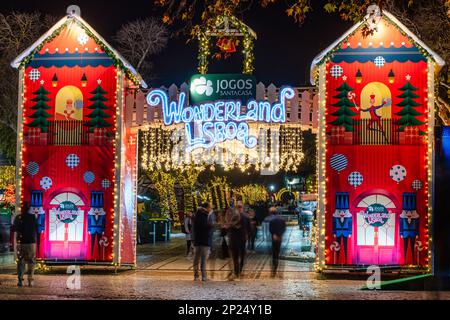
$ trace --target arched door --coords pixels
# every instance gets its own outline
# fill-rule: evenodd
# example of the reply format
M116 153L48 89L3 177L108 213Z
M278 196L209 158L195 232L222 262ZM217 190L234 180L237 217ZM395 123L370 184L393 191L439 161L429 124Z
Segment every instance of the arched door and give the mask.
M62 192L57 194L51 199L49 204L47 236L47 251L46 258L55 259L79 259L84 260L86 257L86 229L85 225L86 221L86 205L82 198L77 194L73 192Z
M357 264L397 264L397 228L397 209L394 201L385 195L379 194L371 194L366 196L356 204L356 259Z

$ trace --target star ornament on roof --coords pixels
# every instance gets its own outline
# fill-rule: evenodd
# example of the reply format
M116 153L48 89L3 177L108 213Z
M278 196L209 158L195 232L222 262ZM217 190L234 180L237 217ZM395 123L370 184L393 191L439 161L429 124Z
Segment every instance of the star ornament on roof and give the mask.
M44 85L45 81L43 80L41 80L40 83L42 85Z
M411 75L407 74L409 75L405 75L407 76L405 77L407 81L410 81L411 77Z

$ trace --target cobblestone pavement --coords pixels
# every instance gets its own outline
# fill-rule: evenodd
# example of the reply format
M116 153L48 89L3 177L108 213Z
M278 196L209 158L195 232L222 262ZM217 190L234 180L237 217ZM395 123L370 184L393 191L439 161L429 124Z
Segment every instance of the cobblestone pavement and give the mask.
M314 275L309 272L302 273L282 279L272 279L266 276L256 280L252 279L246 279L230 282L215 276L213 280L205 282L194 282L191 274L179 272L130 271L114 275L81 275L79 290L66 289L67 275L37 275L35 287L31 288L26 287L20 288L16 287L16 277L12 275L0 275L0 299L127 299L184 299L207 300L236 299L336 299L349 300L354 299L381 300L450 299L450 292L437 292L365 291L358 290L364 283L360 281L338 280L316 280Z
M339 299L343 300L358 299L375 300L412 299L450 299L450 292L360 291L365 282L360 280L319 280L313 271L310 263L287 260L280 260L281 273L277 278L270 278L270 258L267 252L268 248L263 240L259 241L255 252L249 254L243 279L235 281L228 281L227 277L231 269L231 262L214 256L208 261L208 273L210 280L205 283L193 281L192 260L184 255L185 243L183 238L175 236L170 243L160 243L156 245L143 245L138 247L138 265L136 269L120 271L116 274L112 271L103 268L81 267L80 290L68 289L67 282L69 278L64 267L53 267L51 271L44 274L37 273L34 288L18 288L16 277L13 270L4 270L0 272L0 299L155 299L182 299L209 300L232 299ZM298 235L292 233L285 238L299 240ZM284 252L293 248L286 243Z

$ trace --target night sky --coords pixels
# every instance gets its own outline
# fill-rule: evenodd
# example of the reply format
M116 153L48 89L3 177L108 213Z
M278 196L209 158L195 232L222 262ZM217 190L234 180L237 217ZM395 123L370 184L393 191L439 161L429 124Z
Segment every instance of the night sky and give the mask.
M309 14L305 23L301 27L285 14L285 1L277 5L272 5L264 9L257 6L244 13L243 20L248 25L257 33L258 38L255 43L255 75L257 80L267 84L300 86L309 85L309 74L310 64L313 57L330 44L352 25L343 21L336 15L331 15L324 12L320 5L316 5L315 10ZM81 15L91 26L111 43L111 38L123 23L136 19L150 16L161 17L161 12L154 8L152 0L131 0L120 2L97 0L81 1L67 0L51 1L47 0L9 1L3 0L0 4L0 12L7 14L13 10L30 12L37 11L61 17L65 14L67 6L71 4L77 4L81 9ZM173 83L179 84L188 80L193 74L197 73L197 44L195 40L186 45L187 38L171 38L167 47L162 53L154 58L155 68L155 79L151 82L151 86L169 85ZM209 72L241 72L241 55L235 57L224 61L211 61Z

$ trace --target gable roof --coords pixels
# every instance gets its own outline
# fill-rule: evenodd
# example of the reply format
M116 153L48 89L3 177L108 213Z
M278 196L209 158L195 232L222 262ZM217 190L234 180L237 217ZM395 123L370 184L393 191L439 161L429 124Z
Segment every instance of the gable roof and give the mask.
M147 85L141 76L127 60L117 51L86 22L76 13L72 13L67 15L59 21L36 41L28 48L21 53L11 64L12 67L19 68L24 61L31 55L33 55L46 43L62 31L65 27L69 27L71 23L76 23L93 35L94 41L99 42L106 47L107 54L118 60L118 62L120 67L124 70L131 80L137 84L140 84L143 88L147 88Z
M311 84L315 85L315 79L314 75L317 65L322 64L324 60L328 53L338 46L357 31L369 19L370 15L368 13L363 19L352 27L334 42L324 50L317 55L313 60L311 64L310 75L310 80ZM395 17L395 16L388 12L383 10L382 15L389 21L395 25L405 33L408 37L412 39L414 43L421 47L430 54L434 61L441 67L445 65L445 61L436 53L431 49L412 32Z

